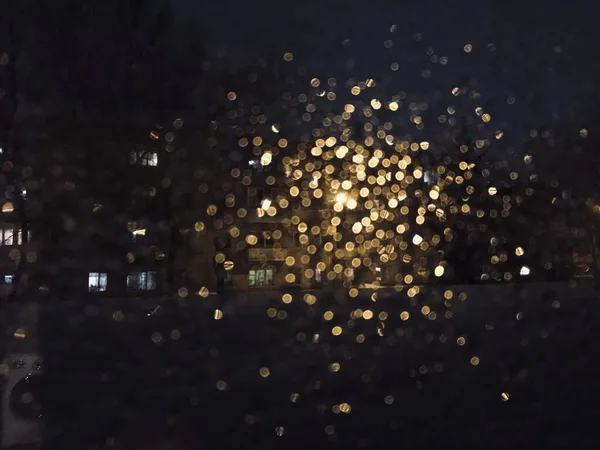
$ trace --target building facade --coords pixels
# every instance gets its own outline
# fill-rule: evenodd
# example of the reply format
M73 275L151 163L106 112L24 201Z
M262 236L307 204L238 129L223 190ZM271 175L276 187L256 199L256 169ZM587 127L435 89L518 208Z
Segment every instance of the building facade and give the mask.
M291 152L266 146L241 158L227 158L227 152L211 150L211 134L181 137L182 121L151 128L100 121L49 120L20 124L21 171L26 181L17 187L8 186L4 195L0 228L0 284L10 285L21 260L26 262L26 283L30 293L68 300L84 293L97 297L205 297L219 292L300 289L320 289L326 286L354 287L422 284L432 279L433 268L422 243L437 242L449 261L447 281L459 275L450 265L469 268L462 282L512 281L515 246L511 236L522 236L536 222L531 218L508 219L529 194L525 188L497 189L486 201L469 203L473 209L467 214L454 204L447 210L459 218L450 222L437 221L401 235L415 217L402 214L404 205L415 211L427 203L420 195L409 196L394 208L399 193L384 188L361 194L355 179L346 190L325 179L320 196L311 185L318 178L305 170L298 176L299 168L311 165L297 156L306 152L307 144L299 142ZM554 207L546 234L536 231L521 243L530 264L550 267L540 277L569 278L573 270L562 269L568 257L584 276L593 275L593 232L576 225L584 222L547 192L539 200ZM412 189L423 192L440 182L437 176L414 180ZM469 255L469 264L452 256L472 240L478 251ZM543 240L554 235L566 245L556 246ZM566 243L577 241L576 250L567 256ZM542 219L549 209L542 207L540 211L527 210ZM553 250L549 254L527 252L536 248ZM224 148L234 147L235 141L222 139ZM17 198L24 206L25 216L15 207ZM477 220L478 209L486 212Z

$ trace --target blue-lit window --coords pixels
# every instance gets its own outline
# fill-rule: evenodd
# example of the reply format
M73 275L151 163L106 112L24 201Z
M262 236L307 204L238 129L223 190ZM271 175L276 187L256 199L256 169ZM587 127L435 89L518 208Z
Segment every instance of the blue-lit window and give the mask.
M145 151L135 151L130 153L130 164L148 166L158 166L158 156L157 152Z
M147 290L156 290L156 272L152 271L142 271L140 272L134 272L130 273L127 277L127 286L128 290L136 291Z
M90 272L88 276L88 288L89 292L102 292L106 291L107 287L107 273Z

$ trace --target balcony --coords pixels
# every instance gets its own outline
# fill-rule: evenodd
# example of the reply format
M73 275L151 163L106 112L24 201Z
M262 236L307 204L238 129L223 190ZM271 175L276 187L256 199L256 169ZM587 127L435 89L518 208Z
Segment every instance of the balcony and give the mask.
M248 248L248 259L251 261L284 261L287 255L286 249L276 248Z

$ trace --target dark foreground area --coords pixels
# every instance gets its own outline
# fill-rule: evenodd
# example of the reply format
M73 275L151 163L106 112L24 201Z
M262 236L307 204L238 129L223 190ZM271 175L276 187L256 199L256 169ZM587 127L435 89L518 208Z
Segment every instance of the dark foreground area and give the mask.
M42 308L38 330L45 373L42 390L43 438L48 449L125 448L214 449L390 448L397 445L408 448L597 448L600 440L597 430L600 366L600 305L596 298L558 295L551 290L521 296L517 289L497 303L484 298L459 299L457 290L451 300L435 299L428 295L349 299L321 298L311 307L300 297L287 304L280 301L253 313L229 310L222 316L196 302L165 304L156 309L129 302L100 305L70 304Z

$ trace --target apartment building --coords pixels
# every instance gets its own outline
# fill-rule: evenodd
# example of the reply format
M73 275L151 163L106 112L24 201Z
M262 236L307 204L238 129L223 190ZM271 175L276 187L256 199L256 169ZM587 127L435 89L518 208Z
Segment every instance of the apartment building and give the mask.
M168 291L171 271L167 270L171 231L168 225L168 189L161 189L162 174L160 165L165 147L150 137L147 130L101 121L80 121L62 118L27 120L20 124L19 147L24 172L29 175L19 192L9 191L13 198L5 198L2 218L0 256L1 282L10 283L19 257L26 258L27 285L30 292L61 300L72 299L79 295L134 297L164 295ZM12 207L15 195L20 195L25 214ZM109 128L113 131L109 135L103 131ZM147 139L140 139L143 131ZM25 216L27 224L21 223Z

